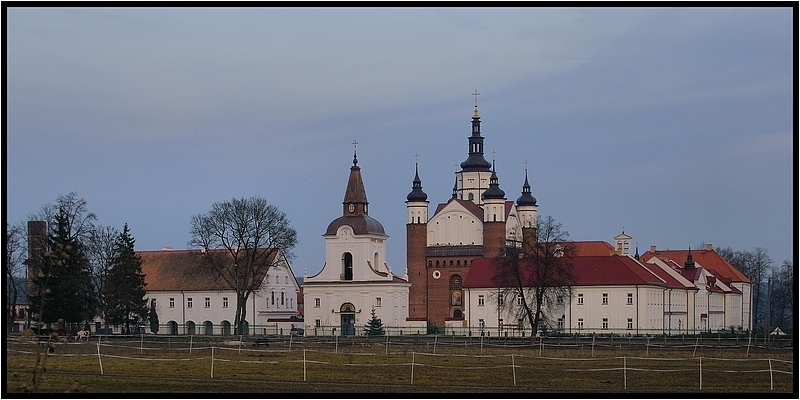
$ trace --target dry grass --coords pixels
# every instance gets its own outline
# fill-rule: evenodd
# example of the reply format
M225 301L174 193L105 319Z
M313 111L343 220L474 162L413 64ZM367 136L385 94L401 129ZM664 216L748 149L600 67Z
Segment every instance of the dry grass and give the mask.
M61 345L47 361L47 372L40 390L46 392L122 392L126 393L177 392L223 393L230 392L377 392L398 393L433 392L533 392L700 392L700 365L702 361L702 391L770 393L769 358L774 370L793 371L793 364L776 360L793 361L793 350L762 350L746 358L743 349L673 349L610 347L508 347L438 342L434 348L429 340L390 344L389 351L379 342L363 344L354 340L331 343L307 339L292 343L291 352L287 342L275 342L266 349L249 346L223 348L204 340L193 341L191 355L186 339L167 342L110 341L99 347L103 358L97 359L97 342ZM33 368L35 344L7 341L6 383L9 393L24 391ZM786 393L794 391L793 374L773 373L773 391Z

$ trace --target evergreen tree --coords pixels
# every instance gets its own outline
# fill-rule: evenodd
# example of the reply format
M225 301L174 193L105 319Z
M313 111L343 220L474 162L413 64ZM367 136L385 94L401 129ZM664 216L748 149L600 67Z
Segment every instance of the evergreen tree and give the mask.
M105 284L105 296L107 303L107 312L106 317L110 323L117 325L124 325L126 333L131 333L130 327L137 327L143 322L147 320L148 310L145 287L145 277L141 269L142 260L134 251L135 240L130 234L126 223L123 229L114 244L115 255L113 265L108 274Z
M38 313L37 317L44 323L53 323L62 319L74 331L77 324L92 319L95 308L95 295L92 283L89 262L83 245L78 237L70 234L68 215L62 208L55 216L55 226L52 226L47 239L47 249L43 255L34 259L40 260L34 265L31 278L32 292L28 295L33 312Z
M381 320L376 317L375 309L373 308L371 312L371 318L368 323L365 327L365 334L369 336L380 336L385 334L385 330L381 321Z
M150 310L148 316L148 320L150 325L150 329L152 333L158 333L159 329L159 321L157 312L156 307L156 303L155 299L152 299L150 305Z

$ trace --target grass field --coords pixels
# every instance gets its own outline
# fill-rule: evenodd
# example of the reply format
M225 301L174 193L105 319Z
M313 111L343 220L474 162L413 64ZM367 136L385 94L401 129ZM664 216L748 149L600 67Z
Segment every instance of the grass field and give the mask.
M601 392L681 392L794 393L793 349L692 346L667 348L618 345L612 346L532 346L526 341L508 343L447 340L429 337L410 339L390 338L389 342L363 339L303 338L291 341L277 337L267 347L255 347L250 343L199 337L179 337L167 338L147 336L109 339L97 342L59 344L45 362L46 372L39 388L40 392L135 393L199 392L204 393L302 393L315 392L424 393ZM29 391L37 344L9 339L6 343L6 382L8 393Z

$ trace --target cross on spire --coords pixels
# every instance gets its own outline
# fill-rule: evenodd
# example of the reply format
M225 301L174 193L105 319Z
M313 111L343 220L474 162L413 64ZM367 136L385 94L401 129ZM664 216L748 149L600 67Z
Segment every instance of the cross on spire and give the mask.
M355 140L352 144L354 145L354 151L356 150L358 142L356 141Z
M529 163L527 159L523 161L524 167L525 165L525 170L527 170L528 164Z
M478 102L478 97L480 94L476 88L473 94L472 94L475 98L475 105L477 108Z
M418 153L415 153L414 158L415 156L415 164L418 163L418 159L419 157Z
M492 159L494 165L495 160L496 152L495 150L492 150Z

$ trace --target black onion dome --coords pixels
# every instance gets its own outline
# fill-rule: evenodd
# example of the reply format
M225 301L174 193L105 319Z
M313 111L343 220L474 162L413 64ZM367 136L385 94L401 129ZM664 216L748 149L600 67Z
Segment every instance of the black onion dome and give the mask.
M536 198L532 196L529 183L528 184L527 170L526 168L525 175L525 181L523 186L522 195L518 198L516 202L518 206L536 206L537 204Z
M407 195L407 200L410 202L422 202L427 201L427 194L422 190L421 181L418 174L418 169L415 165L415 177L413 181L412 187L412 191Z
M505 195L504 191L499 188L498 178L495 171L493 170L491 175L489 188L482 195L483 199L505 199Z
M325 235L336 235L337 230L344 225L348 225L353 229L353 233L357 235L371 234L386 235L382 224L377 220L365 214L360 215L350 216L343 216L336 219L330 223L326 230Z

